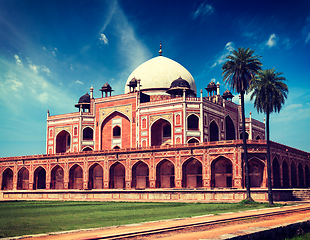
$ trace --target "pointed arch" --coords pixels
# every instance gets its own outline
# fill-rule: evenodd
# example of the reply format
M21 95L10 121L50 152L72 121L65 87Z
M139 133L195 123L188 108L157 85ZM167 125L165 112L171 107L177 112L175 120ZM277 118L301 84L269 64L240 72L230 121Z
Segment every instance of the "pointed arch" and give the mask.
M106 116L102 121L100 127L100 149L102 150L106 149L110 149L117 145L121 147L122 148L130 148L131 146L131 122L129 117L123 113L116 110ZM122 135L122 129L125 129L129 132L125 134L123 133ZM114 134L117 134L118 132L119 134L114 136ZM118 126L118 128L115 127Z
M1 189L4 190L13 190L13 170L9 168L7 168L3 171L2 176L2 185Z
M240 134L240 138L242 141L243 137L243 132L241 132ZM246 140L247 138L248 140L249 136L248 132L245 132L246 136Z
M29 172L27 168L26 167L22 167L18 172L18 176L17 189L20 190L28 190L29 188Z
M261 160L256 158L253 158L249 159L249 167L250 185L252 187L260 187L262 186L264 170L265 166L264 162Z
M69 189L83 189L83 171L82 167L77 164L76 164L72 166L69 171Z
M292 161L291 164L291 187L296 188L297 186L297 172L296 165L294 161Z
M225 126L226 140L234 140L236 139L235 134L235 127L233 122L229 115L228 114L225 118Z
M259 133L256 137L256 140L261 140Z
M306 164L305 169L305 173L306 187L310 187L310 172L308 164Z
M54 166L51 172L51 189L64 189L64 171L62 167L58 165Z
M289 168L288 164L286 160L283 160L282 165L282 171L283 187L285 188L289 188L290 184L289 183Z
M84 147L82 151L92 151L94 150L90 147Z
M200 161L194 158L190 158L182 164L182 187L185 188L197 188L202 187L202 165Z
M199 117L195 114L190 114L187 118L187 130L195 130L195 131L199 130Z
M219 129L217 124L214 120L212 121L211 122L209 127L209 131L210 141L219 141Z
M44 168L40 166L34 171L34 175L33 188L34 190L39 189L45 189L46 187L46 172Z
M297 187L302 188L304 187L304 172L302 164L303 163L299 163L298 166L298 172L299 186Z
M83 131L83 140L88 141L93 141L93 129L90 127L88 126L84 128Z
M150 128L151 134L151 146L157 146L165 144L172 144L172 143L171 123L167 120L163 118L160 118L153 122Z
M63 130L59 132L56 137L56 153L59 153L70 152L71 144L71 135L67 130Z
M173 188L175 185L175 181L174 164L170 161L166 159L164 159L159 162L156 167L156 187L159 188Z
M278 157L274 157L272 165L273 179L273 187L275 188L279 188L281 187L281 183L280 168L279 162L277 158Z
M211 187L220 188L229 188L233 186L233 182L232 165L233 167L231 160L225 157L221 156L211 162Z
M197 138L193 137L189 139L188 142L189 143L199 143L199 140Z
M147 164L141 161L136 162L132 168L132 187L138 189L144 189L149 187L149 168Z
M116 162L110 167L109 182L109 188L116 189L124 189L125 187L125 167L122 163L118 162Z
M89 177L88 188L91 189L103 189L103 170L102 166L97 163L94 163L89 169Z

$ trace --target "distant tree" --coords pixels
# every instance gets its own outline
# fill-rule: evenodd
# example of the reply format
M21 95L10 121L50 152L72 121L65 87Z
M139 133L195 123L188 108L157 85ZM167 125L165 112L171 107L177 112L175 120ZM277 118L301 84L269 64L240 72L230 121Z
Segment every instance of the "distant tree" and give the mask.
M269 69L265 70L261 70L257 75L253 81L252 84L248 90L249 92L253 91L250 98L252 101L255 97L254 106L258 112L265 113L266 115L267 146L267 165L268 187L268 193L269 205L273 205L272 187L271 178L271 171L270 148L270 134L269 121L270 113L275 112L280 112L288 93L288 89L287 84L283 83L286 79L280 76L284 73L279 73L275 72L275 69Z
M249 87L252 80L261 68L262 64L259 60L260 56L253 55L254 51L248 48L246 49L241 47L236 50L233 50L230 55L225 58L229 59L223 64L222 68L223 74L222 72L224 82L229 85L231 89L241 95L242 122L242 129L244 156L246 178L247 200L254 201L251 197L250 190L249 169L248 162L247 149L245 129L245 118L244 95Z

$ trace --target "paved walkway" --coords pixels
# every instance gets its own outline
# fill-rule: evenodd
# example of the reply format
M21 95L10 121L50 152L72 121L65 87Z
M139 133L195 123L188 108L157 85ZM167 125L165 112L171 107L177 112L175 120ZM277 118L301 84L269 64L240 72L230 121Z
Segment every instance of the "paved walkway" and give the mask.
M207 221L221 220L233 217L250 217L255 214L277 212L289 209L297 209L305 207L310 207L310 203L304 203L302 204L293 206L289 206L256 210L252 210L233 213L227 213L219 215L211 215L195 217L183 219L176 219L128 225L116 227L110 227L88 230L90 229L73 231L60 234L50 235L45 234L33 236L31 239L36 240L41 240L45 239L52 240L58 240L63 239L68 240L87 239L104 236L137 231L155 229L166 227L174 227L180 225L197 223ZM310 218L310 210L309 212L293 214L284 218L266 219L262 221L248 222L242 222L238 224L229 224L225 226L216 227L200 232L181 232L173 233L169 236L156 236L156 239L167 240L177 239L180 240L191 240L219 238L220 235L235 234L239 231L251 231L256 228L265 228L281 224L290 223ZM155 236L149 236L148 239L155 239Z

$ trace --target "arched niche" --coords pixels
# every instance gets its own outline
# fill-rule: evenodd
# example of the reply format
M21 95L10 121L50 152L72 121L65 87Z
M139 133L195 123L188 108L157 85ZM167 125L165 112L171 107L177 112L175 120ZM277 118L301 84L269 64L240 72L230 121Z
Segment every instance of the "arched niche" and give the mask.
M62 167L58 165L57 165L52 169L51 174L51 189L64 189L64 172Z
M218 125L214 122L216 121L212 121L210 124L209 129L210 141L219 141L219 130Z
M254 158L253 158L249 160L249 167L250 185L252 187L261 187L262 185L263 180L264 168L265 166L263 162L258 159Z
M81 151L92 151L94 150L90 147L86 147Z
M249 135L246 131L245 133L246 141L249 137ZM243 137L243 132L241 132L240 134L240 138L242 141Z
M192 138L187 142L190 143L199 143L199 142L196 138Z
M158 146L164 144L171 144L171 126L170 122L164 119L159 119L151 125L151 146Z
M18 176L17 189L20 190L28 190L29 188L29 172L27 168L23 167L18 171Z
M306 187L310 187L310 171L308 165L306 165L305 168L305 173Z
M61 153L68 152L70 151L71 143L71 137L69 133L65 130L63 130L57 134L56 139L56 153Z
M232 161L224 157L220 157L211 162L211 187L220 188L229 188L233 186L232 181L233 183L232 165Z
M81 167L77 164L76 164L70 168L69 175L69 188L72 189L83 189L83 171Z
M115 126L113 129L113 138L120 138L121 136L121 130L120 126Z
M190 158L185 162L183 163L182 168L182 181L183 179L182 186L185 188L197 188L202 187L202 165L199 160L198 160L194 158Z
M89 169L89 180L88 185L89 189L103 189L103 168L98 163L94 163Z
M89 127L85 127L83 130L83 140L90 141L94 140L93 139L93 129Z
M13 172L10 168L6 168L8 169L5 169L2 175L2 185L1 189L4 190L13 190Z
M225 119L225 128L226 136L226 140L234 140L236 139L235 134L235 129L234 124L231 118L229 117L231 116L226 116Z
M134 165L132 169L132 184L133 188L140 189L144 189L149 187L149 169L146 163L140 161L135 164Z
M191 114L187 119L187 129L190 130L195 130L193 131L199 130L199 119L195 114Z
M163 160L157 164L156 169L156 187L159 188L172 188L175 186L174 181L175 183L174 165L171 161L167 160Z
M109 187L113 189L124 189L125 187L125 169L124 165L119 162L115 162L110 168L110 176L109 174L110 180Z
M40 166L40 167L37 168L34 173L34 177L33 188L34 190L39 189L45 189L46 187L46 172L44 168Z

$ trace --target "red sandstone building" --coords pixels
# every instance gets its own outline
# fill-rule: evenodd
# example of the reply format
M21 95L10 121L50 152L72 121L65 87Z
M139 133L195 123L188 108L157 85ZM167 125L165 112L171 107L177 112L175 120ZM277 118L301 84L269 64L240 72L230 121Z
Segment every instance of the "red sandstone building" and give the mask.
M93 94L94 89L90 88L90 94L83 95L75 106L79 108L77 112L59 115L47 115L47 132L46 147L47 155L0 158L0 184L3 196L9 191L45 189L51 191L55 190L80 189L87 191L93 189L213 189L244 189L244 169L241 124L241 111L240 106L232 102L233 95L227 90L220 96L220 85L211 82L204 92L197 93L195 82L190 73L178 63L161 55L150 59L134 70L127 80L124 94L112 96L112 87L106 83L101 87L102 97L94 99ZM310 154L287 146L272 142L271 147L273 182L273 188L310 187ZM266 188L266 154L265 125L249 116L246 120L246 131L248 143L251 188Z

